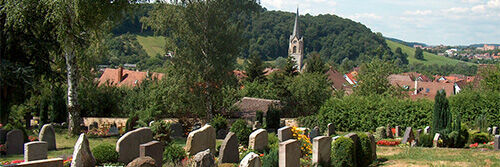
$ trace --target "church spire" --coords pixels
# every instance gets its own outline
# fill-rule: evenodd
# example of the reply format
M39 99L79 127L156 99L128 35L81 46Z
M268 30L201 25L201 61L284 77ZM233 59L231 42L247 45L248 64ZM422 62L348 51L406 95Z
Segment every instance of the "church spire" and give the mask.
M295 21L294 28L292 36L297 36L295 37L300 38L300 32L298 20L299 16L299 9L297 6L297 11Z

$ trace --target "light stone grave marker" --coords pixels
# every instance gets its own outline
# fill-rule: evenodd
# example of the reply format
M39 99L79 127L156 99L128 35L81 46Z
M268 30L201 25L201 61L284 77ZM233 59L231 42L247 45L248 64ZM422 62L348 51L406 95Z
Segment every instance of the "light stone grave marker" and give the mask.
M268 134L266 130L264 129L259 129L253 132L252 132L249 138L249 148L258 151L262 151L266 149L268 145Z
M301 155L300 144L299 140L291 139L284 142L279 143L279 167L300 167L300 157Z

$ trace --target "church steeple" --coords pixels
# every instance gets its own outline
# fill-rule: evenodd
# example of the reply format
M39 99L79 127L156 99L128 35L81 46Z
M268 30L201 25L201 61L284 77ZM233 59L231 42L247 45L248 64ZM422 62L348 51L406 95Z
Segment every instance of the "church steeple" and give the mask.
M297 9L295 21L293 32L292 36L293 36L292 38L296 36L298 38L300 38L300 32L298 20L299 16L299 9L297 6Z

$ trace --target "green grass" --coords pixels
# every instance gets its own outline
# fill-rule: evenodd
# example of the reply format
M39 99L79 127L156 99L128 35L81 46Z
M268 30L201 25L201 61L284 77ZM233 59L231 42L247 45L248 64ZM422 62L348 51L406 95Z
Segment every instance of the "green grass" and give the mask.
M426 52L424 52L424 59L426 60L419 60L414 57L415 52L415 48L410 47L393 41L387 40L385 41L394 53L399 46L402 50L402 52L407 54L408 55L408 59L410 64L418 63L422 63L425 65L430 65L434 64L443 65L445 64L454 65L461 62L464 63L468 63L466 64L471 65L474 63L460 61L460 60L453 59L442 56L438 56L438 55Z
M164 37L158 36L145 36L137 35L137 39L140 45L142 45L143 48L149 56L154 56L158 54L163 55L165 54L165 50L164 49L165 45L165 41Z
M383 161L378 164L381 166L500 166L500 152L490 150L482 151L478 149L464 149L442 148L430 148L412 147L414 148L406 147L377 147L377 151L378 159Z

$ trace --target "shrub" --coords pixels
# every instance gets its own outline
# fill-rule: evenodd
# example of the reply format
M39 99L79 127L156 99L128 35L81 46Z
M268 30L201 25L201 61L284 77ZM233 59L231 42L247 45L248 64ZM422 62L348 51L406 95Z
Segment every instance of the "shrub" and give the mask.
M448 145L449 147L456 148L463 148L466 144L469 138L469 134L466 128L463 128L458 131L454 131L452 132L448 135L449 141L450 142Z
M433 114L432 129L432 134L451 128L451 113L449 109L449 103L447 98L446 97L446 92L443 90L438 90L436 95L435 97L435 101Z
M264 156L262 158L262 167L277 167L279 166L278 162L279 164L278 148L270 148L272 149L268 152L270 153L264 154Z
M186 156L186 154L184 150L181 146L173 144L168 144L165 148L163 155L163 160L166 162L174 163L174 164L179 162L185 158Z
M256 120L260 122L261 123L265 123L263 122L264 120L264 112L259 110L260 111L256 111Z
M137 124L137 121L140 119L135 115L130 116L127 120L126 125L126 132L128 132L134 130L134 128Z
M433 145L433 137L435 137L429 134L421 134L419 137L419 139L418 146L425 147L432 147Z
M332 166L345 167L352 167L356 166L354 151L355 147L354 148L354 143L351 139L344 137L339 137L333 142L331 150L331 158Z
M92 153L98 164L110 163L114 163L117 162L119 155L115 150L116 150L114 145L108 143L104 143L98 145L92 149Z
M385 127L381 126L383 127L379 127L377 128L374 136L376 140L379 140L387 138L386 134L386 130Z
M357 134L359 138L360 146L358 150L356 151L360 150L360 152L357 152L357 160L358 166L368 166L373 162L372 158L371 141L369 137L364 133L357 133Z
M484 143L489 142L489 135L486 133L482 132L478 132L473 134L472 133L471 142L474 143Z
M215 128L216 132L222 129L227 129L227 122L226 118L219 114L217 115L211 120L210 125L211 125Z
M235 133L238 138L239 142L244 145L248 145L249 139L249 137L252 132L252 130L243 119L239 119L233 123L231 128L230 131Z
M274 105L270 105L267 113L266 120L266 126L267 128L278 129L280 125L280 110Z
M151 130L153 133L153 138L158 141L159 141L163 144L165 144L171 141L170 134L171 136L171 127L170 129L171 124L161 120L156 120L158 121L154 121L151 126Z
M279 145L279 140L276 134L275 133L271 133L268 135L268 139L269 147L270 149L274 148L278 149Z

